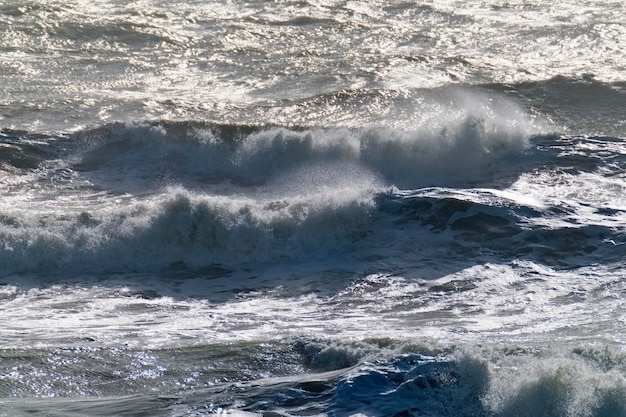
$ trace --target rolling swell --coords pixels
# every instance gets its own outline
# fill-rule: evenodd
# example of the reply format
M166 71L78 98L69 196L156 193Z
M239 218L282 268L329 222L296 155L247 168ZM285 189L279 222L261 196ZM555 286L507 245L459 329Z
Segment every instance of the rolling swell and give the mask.
M573 268L600 262L623 262L626 237L622 229L611 224L611 217L622 214L611 211L603 212L596 223L580 224L575 219L569 217L575 209L567 207L538 204L526 200L524 195L501 193L496 190L481 189L459 190L440 188L432 188L409 193L398 192L379 201L381 210L390 213L403 229L411 230L413 225L428 229L432 235L426 247L436 242L449 249L448 254L455 254L460 258L491 260L498 259L506 263L516 259L524 259L558 268ZM416 240L424 237L416 235Z
M237 390L229 390L225 384L218 384L208 390L214 401L209 408L213 411L228 409L234 398L242 399L242 410L255 412L301 414L305 411L309 414L329 412L337 416L348 416L359 410L366 415L401 416L441 416L446 415L484 417L535 416L591 416L595 417L624 416L626 389L621 371L624 366L623 355L612 350L602 352L590 349L532 352L505 347L497 352L492 352L491 363L475 353L458 352L451 355L429 356L417 353L397 354L390 358L362 362L336 371L313 374L299 378L269 378L239 385ZM206 395L188 399L200 407Z
M528 147L528 139L532 131L523 120L510 120L498 114L485 115L481 112L454 116L450 121L408 130L379 127L355 129L294 128L204 124L198 123L166 123L131 125L117 124L77 133L72 139L83 147L75 161L74 168L88 177L96 177L101 171L108 178L124 173L133 170L137 180L150 179L158 186L162 186L164 172L170 182L194 180L208 182L225 178L234 179L243 184L258 184L277 178L283 178L300 169L335 163L357 166L379 176L388 184L404 188L413 188L434 185L457 185L486 179L499 164L511 162L507 157L521 156ZM341 177L343 173L339 172L334 176Z
M314 129L190 123L113 124L68 135L50 136L3 130L3 182L12 192L0 209L0 264L6 273L29 272L152 271L175 265L198 267L215 264L236 264L319 257L358 249L393 257L403 243L430 250L422 240L429 235L462 257L489 252L506 259L527 257L558 266L570 264L570 260L619 259L625 236L609 222L624 214L611 206L596 207L596 224L576 225L576 208L555 200L528 204L521 193L504 195L496 190L543 166L561 169L581 159L594 161L592 168L578 164L572 174L611 170L610 178L620 175L615 166L623 163L618 140L531 137L521 126L496 117L478 117L479 113L454 119L444 126L424 127L411 131L377 127L354 129ZM558 227L541 225L546 217L565 224ZM584 242L574 248L567 241Z

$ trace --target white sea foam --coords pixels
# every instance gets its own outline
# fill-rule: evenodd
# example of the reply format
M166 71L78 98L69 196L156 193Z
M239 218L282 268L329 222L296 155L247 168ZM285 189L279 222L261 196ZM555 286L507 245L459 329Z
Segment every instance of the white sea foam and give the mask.
M506 4L480 0L439 1L426 4L396 1L209 2L129 2L4 0L0 6L0 193L0 415L250 415L531 416L612 417L626 415L623 300L626 239L623 52L626 42L621 2L563 0L552 4L513 0Z
M541 415L549 412L555 415L580 416L595 416L602 417L626 415L626 383L623 372L624 363L622 354L609 349L603 352L581 349L577 349L574 354L552 353L548 361L542 353L536 357L512 356L501 361L497 370L493 372L489 390L484 400L497 415L507 416L511 415L526 416ZM615 361L617 366L606 367L608 361Z

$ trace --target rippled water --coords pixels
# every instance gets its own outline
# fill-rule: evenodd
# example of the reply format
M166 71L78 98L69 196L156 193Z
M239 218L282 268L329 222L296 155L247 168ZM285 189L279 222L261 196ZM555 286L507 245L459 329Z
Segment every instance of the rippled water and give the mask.
M330 1L277 2L9 1L0 5L0 312L0 415L121 415L194 416L211 414L421 416L626 416L624 308L626 244L626 98L623 51L626 46L625 11L621 2L492 2L463 0L422 2Z

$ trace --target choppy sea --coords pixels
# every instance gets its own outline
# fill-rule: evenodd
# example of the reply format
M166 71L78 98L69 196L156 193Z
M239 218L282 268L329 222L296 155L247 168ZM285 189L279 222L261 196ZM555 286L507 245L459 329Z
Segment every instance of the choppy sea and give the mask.
M626 3L600 0L513 1L471 0L391 1L3 0L0 4L0 416L173 416L610 417L626 415Z

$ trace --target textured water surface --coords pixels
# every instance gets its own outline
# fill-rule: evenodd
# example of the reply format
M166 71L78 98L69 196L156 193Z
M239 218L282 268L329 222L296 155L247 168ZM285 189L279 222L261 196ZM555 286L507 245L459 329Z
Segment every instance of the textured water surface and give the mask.
M625 294L626 228L626 84L623 51L626 46L625 11L621 2L563 1L548 5L539 2L431 1L184 2L6 1L0 6L0 298L0 415L84 416L317 415L342 416L626 416Z

